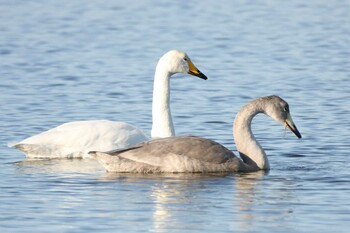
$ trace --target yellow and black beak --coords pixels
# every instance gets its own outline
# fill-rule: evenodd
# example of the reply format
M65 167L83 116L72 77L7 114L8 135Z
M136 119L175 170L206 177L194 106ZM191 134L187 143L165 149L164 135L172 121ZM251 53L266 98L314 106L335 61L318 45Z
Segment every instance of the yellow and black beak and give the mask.
M290 114L289 112L287 118L285 121L285 126L295 134L299 139L303 137L301 135L294 123Z
M189 70L188 74L201 78L205 80L207 80L207 79L206 75L205 75L197 69L195 65L193 64L191 60L187 60L189 68Z

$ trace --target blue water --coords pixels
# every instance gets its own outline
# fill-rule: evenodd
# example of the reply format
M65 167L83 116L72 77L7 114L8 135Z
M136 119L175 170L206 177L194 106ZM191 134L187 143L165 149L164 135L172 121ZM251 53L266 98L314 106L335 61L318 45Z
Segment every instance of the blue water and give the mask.
M350 1L345 1L115 1L39 0L27 1L0 1L0 178L0 232L298 232L347 232L350 225L350 143L350 49ZM232 121L239 108L256 97L276 94L288 101L295 122L303 136L301 140L267 117L259 116L253 121L253 130L269 157L271 170L267 173L206 175L146 175L108 174L93 160L56 160L30 161L19 151L7 147L7 143L20 140L68 121L92 119L106 119L124 121L134 124L149 134L151 126L151 105L154 69L160 56L172 48L186 51L200 70L210 78L206 81L178 74L171 81L171 108L177 135L196 135L213 139L236 151L232 138Z

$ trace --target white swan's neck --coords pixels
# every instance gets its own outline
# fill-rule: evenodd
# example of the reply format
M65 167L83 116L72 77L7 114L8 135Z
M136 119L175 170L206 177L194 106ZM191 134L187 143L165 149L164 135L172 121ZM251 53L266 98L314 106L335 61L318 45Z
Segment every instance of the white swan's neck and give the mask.
M171 73L165 70L162 66L158 64L155 74L154 81L153 95L152 110L152 121L153 121L152 125L151 138L168 137L175 136L175 131L173 125L171 113L169 104L170 100L170 90L169 85Z
M265 104L261 99L257 99L243 107L236 116L234 124L234 137L237 149L239 152L242 159L247 166L255 170L256 169L269 170L269 163L266 155L264 151L261 146L252 133L251 128L251 124L253 117L259 113L265 113Z

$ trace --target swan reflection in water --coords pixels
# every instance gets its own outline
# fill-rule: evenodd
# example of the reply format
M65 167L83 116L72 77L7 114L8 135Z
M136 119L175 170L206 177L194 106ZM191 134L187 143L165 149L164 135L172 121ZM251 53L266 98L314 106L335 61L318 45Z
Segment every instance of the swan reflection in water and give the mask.
M14 163L16 167L18 172L25 173L53 173L57 174L68 173L70 174L75 173L83 173L92 174L98 172L104 172L104 170L99 164L99 163L92 159L24 159L26 160L16 162Z
M247 230L255 220L260 218L255 213L254 208L258 205L257 200L256 189L261 183L268 171L259 171L251 173L239 173L235 174L231 173L193 174L178 173L178 174L171 173L155 174L106 173L101 176L102 180L110 182L117 181L141 184L151 184L151 189L140 198L152 206L153 210L153 228L149 230L156 232L163 232L172 229L188 230L191 229L208 229L208 223L213 221L213 215L220 216L230 220L224 228L239 230Z
M221 228L244 231L252 229L273 211L285 213L286 209L273 210L270 202L277 203L292 203L294 199L289 190L281 190L275 193L265 194L263 184L265 179L269 177L266 171L261 171L250 173L223 173L201 174L170 173L154 174L108 173L93 159L53 159L51 160L26 160L15 163L18 172L29 174L41 173L55 174L54 180L64 181L53 184L53 189L75 194L77 195L61 196L66 200L67 208L82 208L82 198L87 198L93 194L96 199L96 205L101 202L100 208L106 208L110 207L109 211L98 214L112 219L124 214L121 209L137 210L142 212L136 213L145 217L146 225L150 226L152 231L161 232L172 229L208 229L208 222L216 223L212 215L229 220ZM280 221L280 226L286 221Z

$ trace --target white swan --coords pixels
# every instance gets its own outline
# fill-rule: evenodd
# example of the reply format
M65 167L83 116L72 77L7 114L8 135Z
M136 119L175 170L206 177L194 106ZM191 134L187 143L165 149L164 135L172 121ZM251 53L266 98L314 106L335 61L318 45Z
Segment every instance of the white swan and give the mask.
M234 136L237 148L242 159L235 156L233 152L218 143L208 139L188 136L164 138L148 141L127 149L108 152L90 152L90 154L100 162L108 172L123 172L146 173L169 172L245 172L269 169L269 163L266 154L251 132L251 124L253 117L259 113L264 113L287 127L300 139L301 135L294 124L289 111L288 103L277 96L268 96L260 98L254 100L242 108L237 115L234 124Z
M54 128L28 138L20 142L10 145L24 152L27 157L32 158L76 158L85 157L88 151L96 150L101 151L107 151L116 149L129 147L138 143L149 139L143 132L134 126L124 122L116 122L105 120L91 120L89 121L79 121L66 123ZM151 134L152 138L170 137L175 135L169 104L170 95L169 80L172 75L178 73L186 73L204 79L208 78L196 68L186 53L176 50L172 50L163 55L158 62L154 78L154 83L152 113L153 121Z

